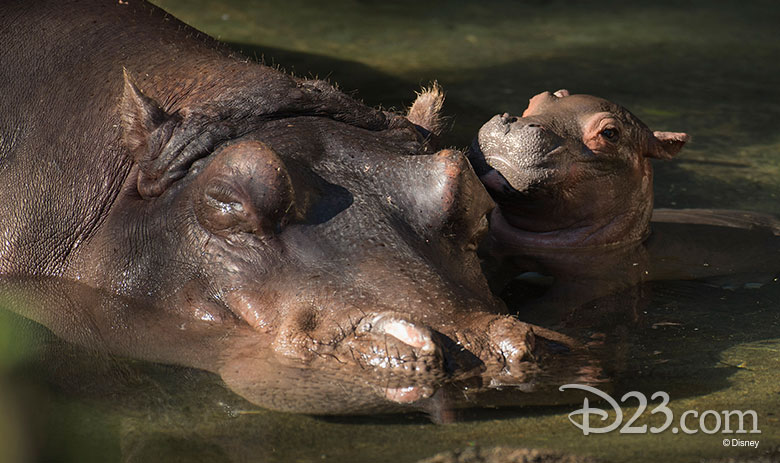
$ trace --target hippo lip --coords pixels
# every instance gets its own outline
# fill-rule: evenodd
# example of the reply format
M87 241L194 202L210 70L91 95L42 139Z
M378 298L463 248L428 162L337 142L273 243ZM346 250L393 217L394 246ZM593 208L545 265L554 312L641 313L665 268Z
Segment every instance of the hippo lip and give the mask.
M487 189L496 193L507 194L511 195L515 197L523 194L529 191L540 178L548 177L551 169L545 168L534 168L536 174L532 175L524 174L521 169L517 169L513 167L504 160L500 158L496 158L497 163L490 162L493 169L480 177L480 179Z
M517 161L533 160L536 156L530 155L527 152L525 156L515 156L516 162L509 161L502 155L493 155L485 153L484 157L489 166L497 170L506 176L514 177L520 174L527 169L545 169L549 167L547 162L551 157L556 155L566 148L562 145L558 144L542 155L537 157L543 162L518 163Z
M558 144L548 151L544 156L544 158L558 154L559 152L564 150L565 148L562 144Z
M520 174L520 170L514 165L509 162L500 156L492 156L486 155L485 158L486 162L494 169L501 173L505 177L508 175L512 175L512 176Z

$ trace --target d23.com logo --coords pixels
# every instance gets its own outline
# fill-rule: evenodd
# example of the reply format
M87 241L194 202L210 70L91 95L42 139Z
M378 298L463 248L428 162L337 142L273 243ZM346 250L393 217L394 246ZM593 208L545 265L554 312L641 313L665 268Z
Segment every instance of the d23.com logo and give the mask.
M614 414L614 420L608 424L610 413L602 408L592 407L586 396L583 401L583 407L570 413L568 417L572 424L582 430L584 435L606 433L620 429L619 433L635 434L648 433L647 425L635 426L636 422L648 408L648 399L643 393L636 391L628 392L621 397L620 402L624 404L631 399L638 400L638 408L623 425L624 416L619 403L607 393L590 386L574 384L559 386L560 391L571 389L579 389L594 395L608 404ZM751 433L760 434L758 427L758 415L754 410L740 411L722 411L708 410L700 413L696 410L687 410L680 415L679 424L670 429L674 433L696 434L700 431L706 434L722 433L727 434L733 433L742 434ZM650 400L662 400L650 410L650 415L661 414L667 418L662 425L649 428L649 433L660 433L668 429L675 421L674 413L668 406L670 398L666 392L658 391L651 395ZM745 429L746 420L753 425L749 431ZM736 419L737 429L731 429Z

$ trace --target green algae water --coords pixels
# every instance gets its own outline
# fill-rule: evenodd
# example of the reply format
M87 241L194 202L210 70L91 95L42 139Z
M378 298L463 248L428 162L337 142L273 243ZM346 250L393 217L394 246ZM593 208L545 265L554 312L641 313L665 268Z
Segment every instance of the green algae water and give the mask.
M581 400L560 406L466 410L455 424L435 425L422 415L327 418L292 415L259 409L226 390L215 376L191 369L113 358L98 359L53 337L47 330L9 314L0 320L0 461L148 462L414 462L447 450L496 446L546 448L618 462L690 462L733 458L777 461L780 445L780 285L776 278L752 277L735 282L658 282L638 313L640 328L617 327L610 335L620 339L619 374L611 386L615 399L632 390L649 397L658 390L668 393L675 423L662 432L587 434L569 422L568 415L583 406ZM448 92L445 112L451 116L450 143L465 147L482 124L498 112L521 113L532 94L562 88L601 96L628 107L655 130L686 131L693 139L676 160L655 163L656 205L661 207L743 209L780 215L780 58L780 5L774 2L572 2L554 1L418 2L263 0L252 1L160 0L155 3L184 21L247 54L300 75L327 78L372 105L401 109L413 102L415 90L435 80ZM679 416L688 411L755 410L760 434L687 433L679 429ZM650 414L656 399L633 425L662 426L664 414ZM757 449L731 446L732 438L760 441ZM638 409L634 398L623 406L624 424ZM522 301L507 298L522 317ZM713 415L703 427L715 428Z

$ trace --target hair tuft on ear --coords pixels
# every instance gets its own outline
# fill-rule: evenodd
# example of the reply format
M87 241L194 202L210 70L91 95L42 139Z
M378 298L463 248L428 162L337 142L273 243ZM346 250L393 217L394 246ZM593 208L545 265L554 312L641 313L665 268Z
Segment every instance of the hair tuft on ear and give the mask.
M444 128L444 119L441 114L445 98L444 92L437 82L433 82L429 88L425 88L418 94L415 101L408 111L407 115L407 119L411 122L423 128L434 135L441 135Z

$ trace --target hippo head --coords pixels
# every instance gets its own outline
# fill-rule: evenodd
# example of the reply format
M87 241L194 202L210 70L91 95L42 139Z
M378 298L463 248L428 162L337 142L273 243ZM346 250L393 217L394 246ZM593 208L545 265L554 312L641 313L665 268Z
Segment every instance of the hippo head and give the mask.
M635 116L620 106L603 99L586 95L571 95L564 89L554 93L546 92L534 96L522 116L496 115L482 127L472 146L470 159L479 177L499 206L491 221L491 231L499 241L534 247L580 247L635 242L641 241L648 233L653 200L651 159L671 159L689 138L683 133L653 132Z
M283 80L272 114L263 113L258 95L222 96L199 104L163 107L164 91L152 86L144 92L126 76L121 111L122 143L136 161L100 235L81 258L79 280L155 306L182 319L156 349L145 345L145 357L197 366L218 373L229 387L255 403L274 409L314 413L348 413L424 401L445 383L478 377L484 385L531 385L545 355L570 343L568 339L503 314L506 307L493 297L483 276L475 250L487 230L487 214L495 207L462 153L451 150L427 153L419 130L405 118L366 108L322 82ZM265 89L274 85L265 74ZM197 347L206 338L211 344Z

